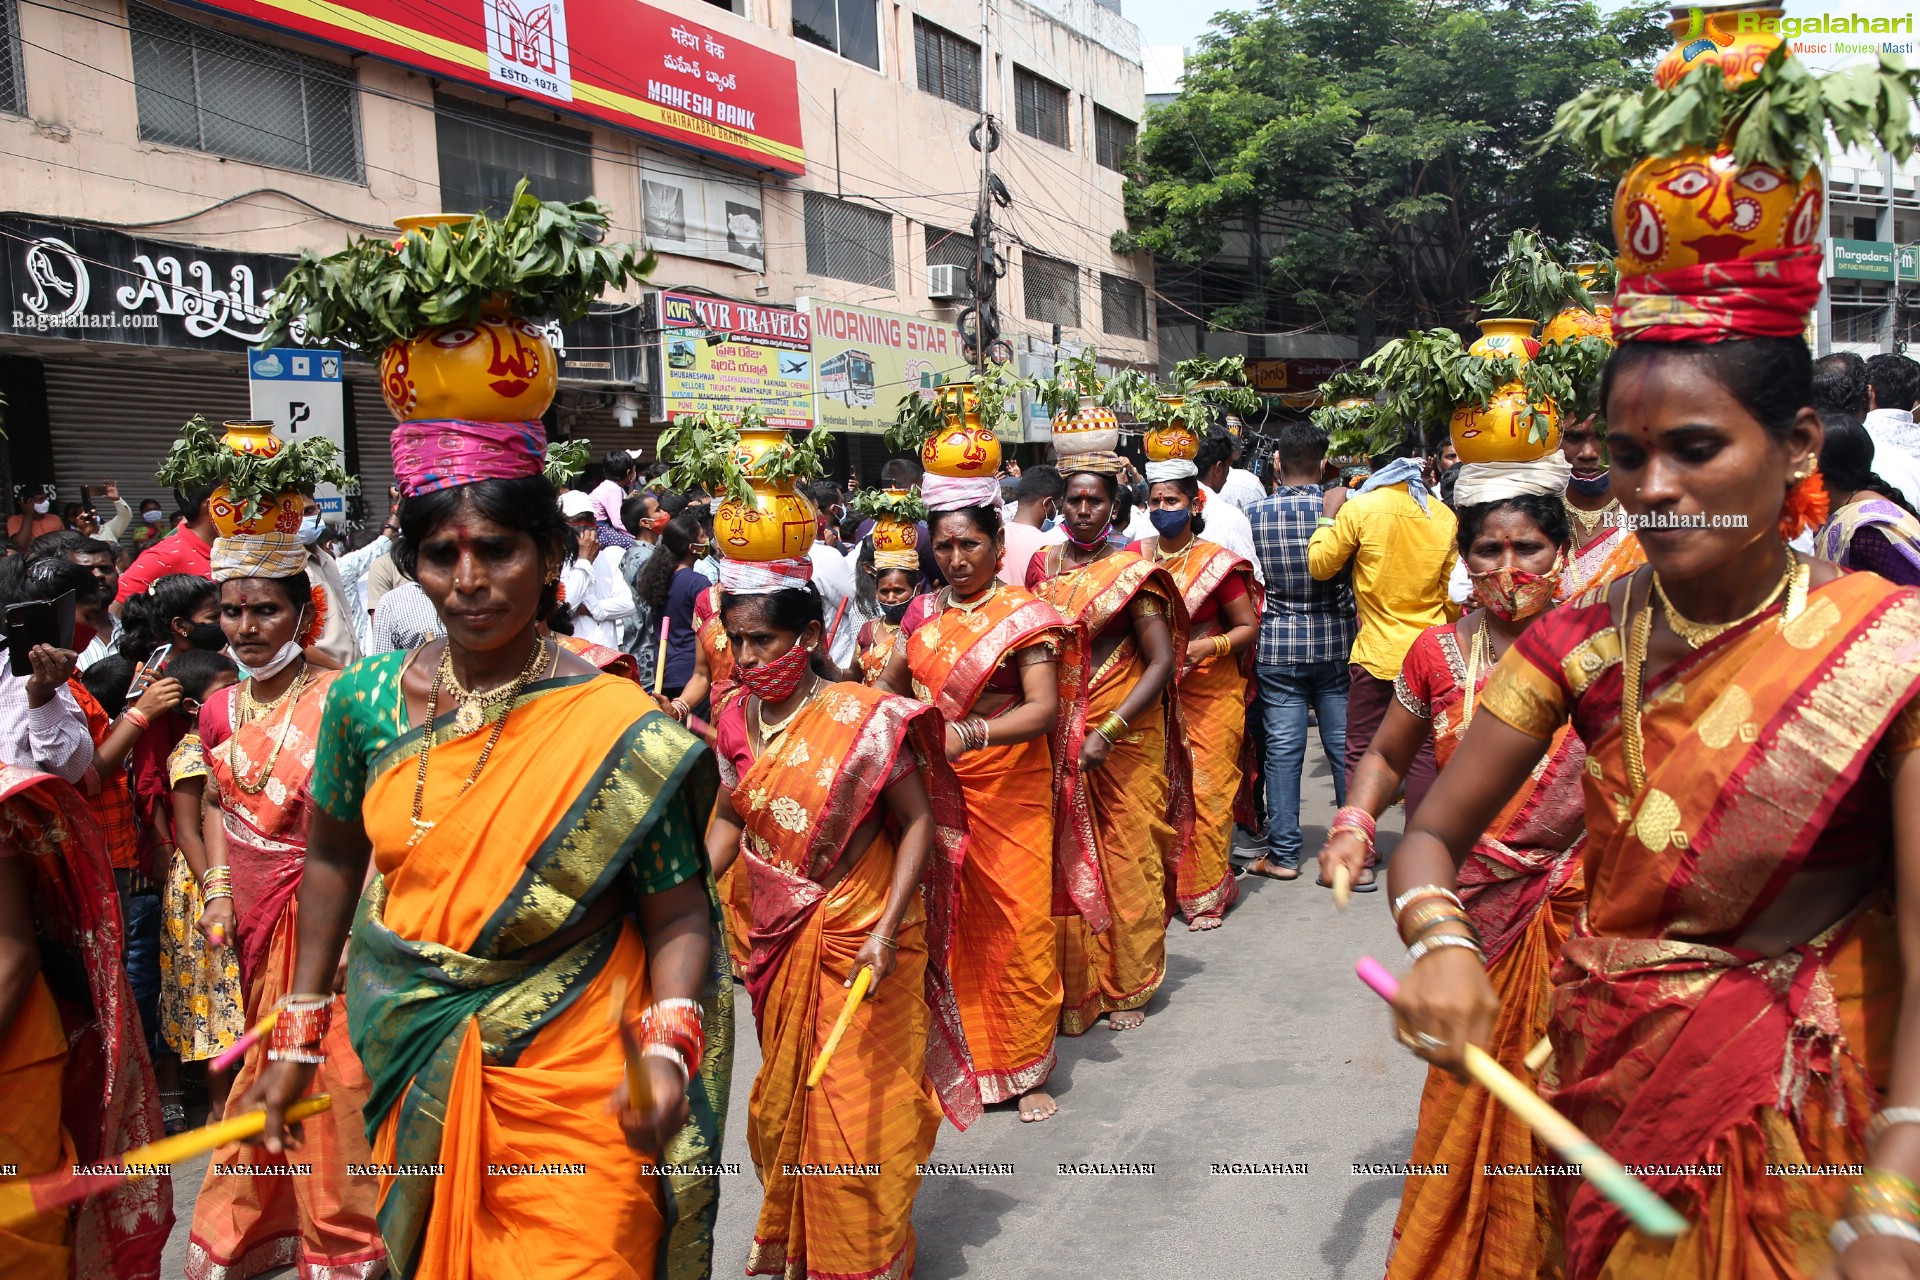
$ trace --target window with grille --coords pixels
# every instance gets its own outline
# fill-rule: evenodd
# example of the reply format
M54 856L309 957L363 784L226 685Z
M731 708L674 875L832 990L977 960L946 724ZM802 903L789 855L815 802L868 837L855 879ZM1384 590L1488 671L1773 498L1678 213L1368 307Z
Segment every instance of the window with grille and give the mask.
M794 0L792 30L796 37L837 53L841 56L876 70L880 68L879 14L877 0Z
M918 85L921 91L940 97L970 110L978 110L981 104L980 83L981 49L978 45L917 16L914 20Z
M141 139L352 182L364 180L356 104L357 83L350 68L205 28L135 3L128 9L139 129Z
M21 61L21 51L17 15L14 0L0 0L0 114L26 115L25 92Z
M892 288L894 283L892 215L810 190L805 193L805 223L808 272L812 274L862 284Z
M1117 114L1097 106L1094 109L1095 146L1095 161L1101 166L1117 172L1124 172L1126 163L1136 141L1136 124Z
M1045 323L1056 323L1068 328L1078 327L1080 320L1077 268L1072 263L1045 257L1029 252L1023 256L1023 280L1027 318Z
M588 132L454 98L436 97L435 107L442 210L457 212L485 211L496 216L503 213L521 177L529 178L532 191L543 200L574 201L593 195L591 136Z
M929 225L925 228L926 260L928 266L951 265L965 270L973 265L976 252L976 242L970 233L951 231Z
M1147 336L1147 319L1145 290L1142 284L1124 277L1103 273L1100 278L1101 288L1102 330L1108 334L1143 339Z
M1069 97L1067 90L1016 66L1014 75L1015 87L1015 124L1019 132L1064 148L1070 146L1067 120Z

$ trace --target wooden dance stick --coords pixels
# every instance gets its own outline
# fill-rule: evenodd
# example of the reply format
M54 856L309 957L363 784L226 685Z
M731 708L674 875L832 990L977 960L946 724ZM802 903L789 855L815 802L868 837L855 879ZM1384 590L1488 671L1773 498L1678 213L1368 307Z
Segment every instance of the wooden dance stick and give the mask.
M1583 1176L1614 1204L1646 1235L1667 1238L1679 1235L1688 1228L1684 1217L1626 1171L1589 1137L1477 1046L1467 1045L1464 1062L1471 1077L1517 1115L1566 1160L1579 1166ZM1398 981L1372 957L1362 957L1355 965L1359 978L1390 1003L1398 993Z
M1552 1058L1552 1046L1550 1037L1544 1037L1532 1047L1524 1057L1523 1062L1527 1069L1536 1073Z
M853 979L852 987L840 1013L830 1031L826 1041L816 1058L806 1080L806 1088L810 1091L816 1088L823 1077L830 1059L848 1028L854 1013L867 994L873 977L871 968L863 966Z
M608 1021L617 1030L622 1043L629 1094L628 1108L643 1113L649 1109L651 1100L641 1059L641 1046L627 1022L625 1011L628 981L624 976L616 976L612 981L609 999Z
M669 627L671 619L663 616L660 625L655 678L653 692L656 699L662 696L664 685L664 676L668 643Z
M1352 872L1343 865L1337 865L1333 874L1332 888L1333 902L1339 912L1346 912L1351 904L1352 884Z
M129 1181L148 1176L153 1165L172 1165L229 1144L257 1138L265 1129L265 1111L252 1111L128 1151L108 1161L120 1171L86 1174L52 1173L0 1183L0 1228L19 1228L34 1217L64 1208ZM288 1125L329 1110L331 1095L321 1094L300 1099L286 1109L284 1117Z
M215 1056L210 1063L210 1068L217 1071L224 1070L241 1059L250 1048L272 1029L277 1019L277 1011L269 1013L235 1041L235 1043Z
M826 632L822 650L830 654L834 638L847 608L847 598L843 597L837 608L831 624Z

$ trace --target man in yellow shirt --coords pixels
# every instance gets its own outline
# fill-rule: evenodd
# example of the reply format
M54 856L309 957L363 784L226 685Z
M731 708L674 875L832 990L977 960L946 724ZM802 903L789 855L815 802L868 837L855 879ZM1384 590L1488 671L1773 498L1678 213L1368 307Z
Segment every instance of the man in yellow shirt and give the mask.
M1360 629L1350 655L1346 759L1347 787L1353 785L1353 772L1383 720L1408 648L1424 629L1449 620L1448 577L1456 555L1457 518L1423 482L1423 465L1417 446L1410 441L1385 459L1375 459L1375 470L1356 495L1340 505L1331 517L1322 517L1308 545L1308 567L1314 578L1328 581L1350 567ZM1406 813L1410 818L1438 772L1430 742L1423 742L1405 780ZM1371 867L1358 877L1353 889L1365 892L1376 888Z

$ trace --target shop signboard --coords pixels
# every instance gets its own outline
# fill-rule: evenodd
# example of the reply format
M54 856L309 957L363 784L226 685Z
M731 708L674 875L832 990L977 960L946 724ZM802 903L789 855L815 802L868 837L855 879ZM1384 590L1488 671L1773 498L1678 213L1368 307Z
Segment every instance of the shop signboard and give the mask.
M809 315L812 342L815 419L820 427L861 434L882 434L893 421L901 398L913 391L930 398L939 383L964 378L970 370L959 331L951 322L864 308L823 300L802 298L798 306Z
M346 419L344 403L343 354L339 351L277 347L252 351L248 364L251 414L256 421L272 421L282 440L288 445L316 437L329 439L344 456L346 448ZM337 487L324 483L316 488L315 499L325 516L336 521L345 519L345 502Z
M1297 392L1311 390L1333 374L1351 366L1356 362L1347 358L1291 358L1287 359L1253 359L1246 362L1248 384L1256 390L1266 393Z
M1831 276L1835 278L1885 281L1892 282L1895 278L1896 246L1889 242L1869 241L1835 238L1830 241Z
M795 63L740 37L634 0L482 0L422 6L402 0L343 0L322 4L301 0L193 0L197 7L266 25L419 70L761 168L797 176L805 172Z
M666 418L713 409L735 414L751 404L758 407L772 426L804 431L813 425L813 358L808 315L797 310L692 294L664 292L659 296L662 414Z

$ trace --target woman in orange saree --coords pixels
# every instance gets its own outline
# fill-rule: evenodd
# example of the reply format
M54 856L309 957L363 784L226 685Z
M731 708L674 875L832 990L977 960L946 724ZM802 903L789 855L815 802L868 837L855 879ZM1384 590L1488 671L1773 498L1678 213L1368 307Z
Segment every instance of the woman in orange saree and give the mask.
M1122 460L1115 454L1080 454L1061 459L1068 541L1034 556L1027 585L1088 637L1087 711L1076 759L1086 787L1089 830L1072 830L1056 859L1055 942L1064 989L1061 1028L1067 1035L1082 1035L1103 1014L1114 1031L1137 1027L1165 972L1165 928L1172 914L1178 863L1194 832L1190 761L1172 678L1184 656L1188 620L1180 592L1164 569L1108 541ZM1066 684L1080 675L1073 663L1062 663L1062 702L1073 696Z
M15 766L0 766L0 1100L0 1165L22 1178L61 1172L76 1164L105 1163L162 1135L158 1093L121 955L121 922L110 864L93 813L78 791L60 779ZM61 1210L0 1230L0 1274L11 1280L156 1280L163 1251L174 1220L170 1176L125 1182L72 1212Z
M288 534L216 540L213 559L224 631L246 678L204 701L198 731L208 771L202 838L208 860L201 927L211 944L238 946L246 1024L253 1025L295 991L332 991L333 986L300 988L293 985L299 910L297 895L305 870L311 806L308 797L323 706L338 672L309 667L300 647L318 634L303 545ZM379 1276L386 1271L371 1182L348 1176L347 1167L370 1159L360 1119L369 1084L340 1027L329 1046L329 1060L315 1087L332 1095L332 1109L309 1121L307 1153L291 1168L247 1145L220 1149L213 1157L195 1203L186 1270L191 1280L240 1280L288 1265L322 1280ZM229 1093L229 1108L253 1086L266 1062L257 1048L241 1062Z
M740 861L751 884L756 913L747 978L764 1060L751 1094L748 1142L764 1191L746 1273L862 1280L913 1276L916 1250L911 1213L923 1164L932 1152L943 1104L961 1129L981 1113L947 969L966 839L966 807L944 754L941 715L925 705L853 683L830 683L809 667L824 630L821 598L812 587L767 589L763 565L723 561L724 612L744 690L716 727L724 791L707 839L714 865ZM808 1075L862 968L872 971L872 986L814 1088Z
M1078 633L1052 606L995 576L1004 548L995 482L930 476L923 483L934 555L949 585L910 604L883 687L932 703L949 721L945 750L966 796L971 840L962 878L952 971L956 998L983 1100L992 1105L1018 1099L1023 1122L1043 1121L1058 1107L1043 1086L1053 1067L1062 995L1052 915L1056 881L1055 855L1064 834L1088 829L1080 776L1072 766L1085 710ZM1086 856L1072 880L1090 910L1103 909L1096 862Z
M1553 1055L1540 1083L1550 1101L1689 1219L1693 1229L1673 1240L1644 1237L1588 1185L1563 1181L1565 1274L1571 1280L1910 1275L1920 1263L1920 1245L1879 1225L1897 1211L1920 1219L1920 1198L1903 1195L1898 1178L1920 1175L1916 1028L1903 1011L1916 1008L1920 924L1910 900L1920 873L1920 596L1868 574L1848 575L1790 552L1785 539L1817 519L1819 419L1810 407L1810 353L1798 335L1622 344L1602 380L1616 488L1628 513L1672 517L1640 534L1650 565L1554 611L1525 633L1498 666L1461 748L1476 768L1444 772L1390 863L1393 893L1454 884L1453 869L1569 720L1587 745L1587 906L1557 966L1549 1023ZM1501 1005L1470 946L1449 943L1417 958L1394 1004L1406 1038L1427 1058L1458 1070L1463 1043L1488 1044ZM1797 299L1817 292L1818 249L1781 268ZM1847 1170L1873 1162L1860 1187Z
M1391 807L1422 739L1430 737L1442 770L1454 756L1496 662L1549 606L1571 542L1556 468L1490 483L1484 469L1468 463L1455 485L1459 545L1478 605L1456 622L1429 628L1413 642L1396 685L1396 698L1358 767L1321 859L1321 879L1331 883L1336 865L1355 875L1367 863L1366 825ZM1481 1089L1430 1066L1421 1100L1411 1162L1448 1171L1406 1180L1389 1257L1389 1280L1531 1280L1560 1274L1546 1180L1483 1172L1483 1166L1532 1167L1555 1160L1523 1121ZM1586 755L1579 737L1564 725L1555 732L1546 760L1507 802L1458 871L1457 893L1488 957L1488 978L1502 1002L1488 1052L1511 1073L1526 1077L1525 1057L1545 1033L1551 971L1586 893L1578 862L1583 826L1582 776ZM1417 912L1401 917L1404 931L1417 937Z
M725 1007L694 800L706 750L629 681L609 677L537 635L535 624L572 542L541 468L536 423L517 474L452 477L431 489L402 467L400 567L417 578L449 628L445 641L360 662L334 685L323 722L294 987L305 992L327 987L352 923L345 1018L332 1024L305 1001L290 1002L273 1030L268 1067L250 1102L268 1107L267 1148L287 1143L282 1114L333 1056L330 1034L345 1029L372 1082L364 1114L380 1228L396 1275L434 1280L485 1280L499 1276L679 1277L708 1273L718 1131L712 1063L727 1058ZM629 1099L619 1020L638 1010L643 1100Z
M1246 713L1254 694L1253 667L1263 596L1248 560L1204 539L1199 486L1193 461L1175 460L1148 464L1148 505L1159 536L1142 540L1131 549L1167 571L1180 591L1191 625L1186 657L1175 685L1191 755L1194 837L1180 858L1173 884L1177 903L1193 930L1216 929L1239 894L1230 856L1237 812L1251 816L1250 788L1255 770L1246 734Z

